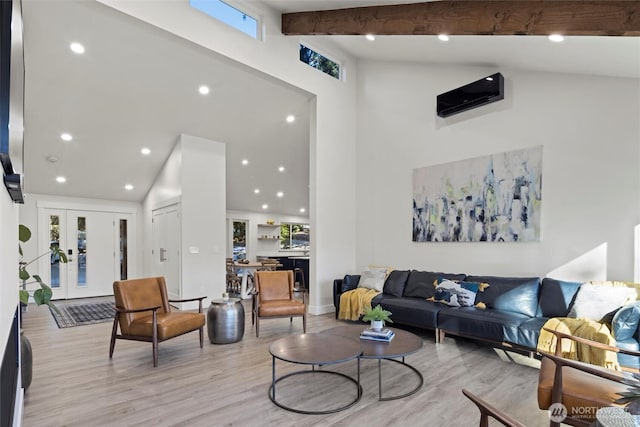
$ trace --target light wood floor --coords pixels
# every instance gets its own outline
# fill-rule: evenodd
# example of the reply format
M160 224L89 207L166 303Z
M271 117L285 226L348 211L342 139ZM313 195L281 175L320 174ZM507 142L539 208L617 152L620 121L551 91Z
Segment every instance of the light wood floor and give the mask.
M406 360L422 372L426 383L418 393L400 400L381 402L377 400L377 362L370 360L361 361L361 377L364 393L359 403L344 411L329 415L302 415L278 408L269 400L267 393L271 380L271 359L268 349L273 340L302 331L301 319L275 319L261 321L261 338L256 338L252 327L248 301L245 301L246 325L244 339L235 344L213 345L205 338L204 349L199 348L197 331L159 344L159 367L153 369L150 344L130 341L118 340L113 359L108 358L111 322L64 329L58 328L46 307L30 307L23 320L23 327L32 344L34 361L33 382L25 397L24 426L328 426L478 426L479 412L460 392L463 387L481 396L529 426L548 426L547 413L537 408L536 393L538 370L521 363L536 362L521 356L517 363L500 352L473 342L447 337L444 343L435 345L433 332L420 332L425 347ZM278 388L278 398L284 403L308 409L322 408L353 398L356 386L328 375L298 375L283 381ZM388 362L383 364L383 384L385 392L406 390L416 384L415 378L399 365ZM309 315L307 332L317 332L347 322L334 320L333 314L318 316ZM323 368L356 375L355 361ZM277 375L299 370L300 366L276 362Z

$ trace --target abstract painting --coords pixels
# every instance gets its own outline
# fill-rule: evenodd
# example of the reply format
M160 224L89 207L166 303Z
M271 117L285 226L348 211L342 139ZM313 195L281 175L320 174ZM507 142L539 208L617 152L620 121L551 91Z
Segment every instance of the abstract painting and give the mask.
M449 163L413 169L413 242L527 242L540 240L540 227L542 175L542 146L501 153Z

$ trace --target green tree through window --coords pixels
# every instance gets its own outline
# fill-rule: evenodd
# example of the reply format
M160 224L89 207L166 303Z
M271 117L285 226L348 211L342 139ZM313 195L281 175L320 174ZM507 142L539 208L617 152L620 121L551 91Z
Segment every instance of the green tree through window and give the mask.
M305 63L337 79L340 79L340 65L334 61L305 46L300 43L300 61Z

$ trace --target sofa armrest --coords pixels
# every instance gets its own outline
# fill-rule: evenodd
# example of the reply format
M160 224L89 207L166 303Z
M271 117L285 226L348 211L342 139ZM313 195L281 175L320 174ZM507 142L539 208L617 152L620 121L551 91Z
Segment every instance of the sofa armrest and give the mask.
M335 314L337 320L338 317L340 302L340 297L342 293L355 289L359 283L360 275L345 275L344 279L335 279L333 283L333 299L335 310Z

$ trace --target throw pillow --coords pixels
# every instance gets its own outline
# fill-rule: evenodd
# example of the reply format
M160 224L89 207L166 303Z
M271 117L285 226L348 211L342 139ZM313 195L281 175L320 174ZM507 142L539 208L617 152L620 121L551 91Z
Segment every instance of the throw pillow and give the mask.
M480 284L474 282L454 281L443 279L436 286L434 300L437 302L441 302L453 307L469 307L474 305L475 301L476 295L480 288Z
M636 290L632 288L622 287L593 285L588 283L581 285L574 303L567 317L576 318L582 318L596 321L600 321L606 314L622 306L627 302L636 300L637 296Z
M404 271L400 270L395 270L390 273L386 279L383 289L384 293L398 297L402 297L406 282L409 276L410 272L407 270Z
M382 292L387 272L387 268L366 268L362 273L358 285L359 288L364 288L373 289L377 291Z

